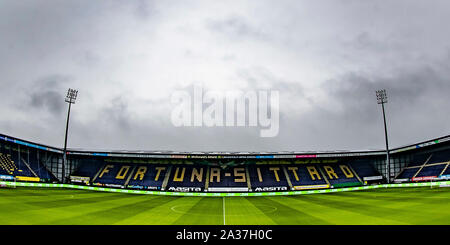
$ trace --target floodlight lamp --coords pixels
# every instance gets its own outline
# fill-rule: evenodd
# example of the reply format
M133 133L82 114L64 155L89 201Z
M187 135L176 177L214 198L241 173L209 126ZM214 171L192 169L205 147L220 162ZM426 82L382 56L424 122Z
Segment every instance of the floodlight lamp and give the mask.
M69 88L65 101L69 103L73 103L74 104L77 97L77 95L78 91L73 89Z
M387 103L387 97L386 90L384 89L382 90L377 90L376 93L377 100L378 104L382 104Z

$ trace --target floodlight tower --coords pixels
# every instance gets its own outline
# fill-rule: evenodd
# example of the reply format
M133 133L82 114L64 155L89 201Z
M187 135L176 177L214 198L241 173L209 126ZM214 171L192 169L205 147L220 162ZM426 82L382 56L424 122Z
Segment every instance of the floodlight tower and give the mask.
M65 137L64 149L63 154L62 173L62 183L65 183L65 172L66 160L67 140L69 123L70 113L71 108L71 104L75 104L75 102L77 95L78 91L73 89L69 88L65 100L69 105L68 110L66 126Z
M387 97L386 90L385 89L379 90L376 91L377 103L382 105L382 109L384 124L385 135L386 151L386 165L387 173L386 178L387 176L387 182L390 183L390 159L389 154L388 137L386 120L384 104L387 103Z

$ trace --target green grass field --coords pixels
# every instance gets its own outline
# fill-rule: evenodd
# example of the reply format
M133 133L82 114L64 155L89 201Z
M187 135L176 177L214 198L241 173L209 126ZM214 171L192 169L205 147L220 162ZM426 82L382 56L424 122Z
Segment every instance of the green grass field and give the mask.
M106 224L129 225L133 224L184 225L246 225L265 225L290 224L294 225L363 224L371 225L378 224L391 224L395 225L412 224L450 224L450 188L397 188L347 192L293 196L259 197L178 197L100 192L82 190L35 188L19 187L15 189L0 188L0 225L17 224L81 224L85 225Z

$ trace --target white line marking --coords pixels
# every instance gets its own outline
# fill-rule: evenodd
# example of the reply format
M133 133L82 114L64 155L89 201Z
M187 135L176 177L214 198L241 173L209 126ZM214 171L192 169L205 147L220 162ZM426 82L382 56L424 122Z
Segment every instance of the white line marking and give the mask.
M224 225L226 225L225 218L225 197L223 197L223 217Z

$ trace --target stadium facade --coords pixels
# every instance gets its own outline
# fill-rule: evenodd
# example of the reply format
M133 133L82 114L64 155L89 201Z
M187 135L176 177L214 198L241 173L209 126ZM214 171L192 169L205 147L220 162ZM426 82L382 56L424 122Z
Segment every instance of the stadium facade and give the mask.
M185 152L133 151L95 151L68 149L66 171L62 171L63 157L63 149L32 142L0 134L0 180L11 180L23 182L42 182L53 183L70 182L81 185L103 186L117 188L182 192L270 192L336 188L384 183L387 177L386 152L382 150L375 151L284 152ZM390 150L390 175L394 182L414 182L447 180L450 176L450 135L427 141L396 148Z

